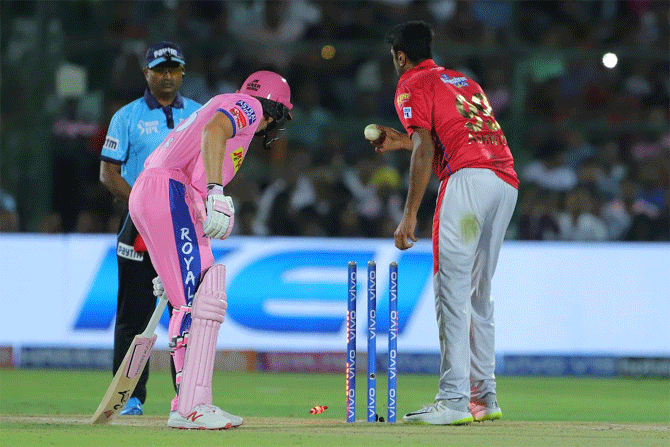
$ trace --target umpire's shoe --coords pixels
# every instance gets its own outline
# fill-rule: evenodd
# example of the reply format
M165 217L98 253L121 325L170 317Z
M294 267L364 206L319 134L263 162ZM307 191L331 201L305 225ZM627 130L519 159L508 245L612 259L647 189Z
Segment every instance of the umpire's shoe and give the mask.
M143 415L143 410L141 401L136 397L131 397L126 404L123 410L118 414L123 415Z

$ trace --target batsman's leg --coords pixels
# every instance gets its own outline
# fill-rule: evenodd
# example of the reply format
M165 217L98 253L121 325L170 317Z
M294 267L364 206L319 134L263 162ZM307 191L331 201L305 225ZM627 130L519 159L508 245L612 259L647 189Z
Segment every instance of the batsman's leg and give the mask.
M201 284L194 296L191 312L191 328L179 388L179 399L177 411L171 413L168 425L177 428L196 428L219 429L243 424L242 418L228 414L212 404L212 378L218 333L220 326L224 319L227 306L225 290L225 265L216 263L204 274Z

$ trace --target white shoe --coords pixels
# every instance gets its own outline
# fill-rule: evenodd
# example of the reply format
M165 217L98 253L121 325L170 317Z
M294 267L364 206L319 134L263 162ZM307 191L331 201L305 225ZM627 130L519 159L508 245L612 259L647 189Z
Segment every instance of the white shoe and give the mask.
M497 401L495 394L491 393L488 393L480 399L472 400L469 404L469 410L475 421L480 421L502 419L502 413Z
M233 428L241 426L244 422L243 418L239 416L233 415L223 410L220 410L224 416L230 420Z
M168 421L168 426L173 428L188 429L207 429L214 430L231 428L233 425L232 420L227 416L232 416L222 410L216 406L212 405L201 404L197 406L185 417L181 415L178 411L171 411Z
M440 425L461 425L473 422L473 416L468 412L463 412L448 408L442 401L438 401L433 404L427 405L421 409L403 416L403 421L406 423Z

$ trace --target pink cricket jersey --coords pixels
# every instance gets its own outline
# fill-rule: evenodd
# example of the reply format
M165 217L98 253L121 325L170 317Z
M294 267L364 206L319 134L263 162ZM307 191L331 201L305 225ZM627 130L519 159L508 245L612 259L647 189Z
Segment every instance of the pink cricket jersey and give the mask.
M233 124L234 136L227 141L222 172L222 177L224 186L234 177L242 162L263 114L262 107L259 101L253 97L245 94L236 93L218 95L214 97L178 125L152 153L145 162L145 169L158 168L180 171L190 179L190 184L205 198L207 194L207 181L201 151L201 135L204 127L216 113L223 113L229 117Z

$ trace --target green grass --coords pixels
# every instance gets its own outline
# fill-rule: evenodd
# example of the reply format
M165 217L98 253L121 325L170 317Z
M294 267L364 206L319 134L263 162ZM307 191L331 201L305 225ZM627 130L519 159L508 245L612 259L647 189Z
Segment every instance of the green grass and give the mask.
M356 423L344 424L344 375L245 373L216 373L214 379L214 403L228 411L245 417L245 425L235 430L211 432L170 430L165 426L172 394L169 373L152 372L144 417L120 417L112 425L90 426L86 422L98 405L111 378L111 373L95 371L31 370L0 370L0 443L3 447L52 445L75 446L198 446L231 445L258 446L393 446L530 446L604 446L608 447L670 445L670 382L666 380L502 377L498 379L498 395L505 419L461 427L443 427ZM437 390L437 376L400 376L398 380L398 413L402 415L432 401ZM365 378L361 376L358 381L357 420L365 419ZM380 377L378 381L378 414L386 416L386 381ZM309 409L316 405L328 405L328 409L321 415L309 415Z

